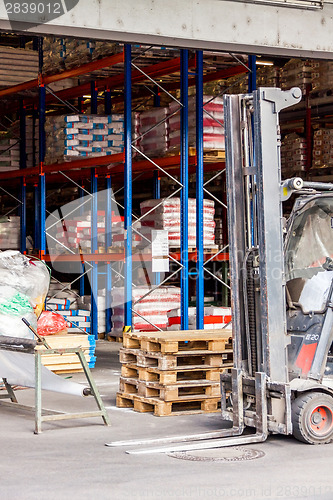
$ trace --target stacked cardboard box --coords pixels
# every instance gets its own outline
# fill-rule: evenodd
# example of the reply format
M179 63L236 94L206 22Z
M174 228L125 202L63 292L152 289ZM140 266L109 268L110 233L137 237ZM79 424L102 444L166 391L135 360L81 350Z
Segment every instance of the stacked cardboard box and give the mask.
M330 90L333 85L333 61L313 61L312 66L312 90L315 91Z
M31 50L1 46L0 49L0 86L10 86L15 85L31 80L36 79L38 76L39 61L38 52Z
M306 139L302 137L297 134L293 133L286 136L282 142L281 151L281 166L283 171L290 172L297 172L306 170L307 160L307 148Z
M312 67L312 61L308 60L292 59L281 68L281 77L280 81L282 90L287 90L293 87L300 87L304 95L305 94L307 86L311 85Z
M313 143L313 155L312 168L314 169L332 167L333 163L333 129L325 129L321 128L315 131L314 130Z

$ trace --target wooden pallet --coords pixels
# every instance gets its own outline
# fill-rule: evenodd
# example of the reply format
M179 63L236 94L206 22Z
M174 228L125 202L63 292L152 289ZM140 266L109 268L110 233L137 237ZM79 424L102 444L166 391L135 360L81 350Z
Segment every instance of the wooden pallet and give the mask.
M122 343L123 341L123 340L122 336L115 336L111 334L108 334L106 338L107 338L107 340L111 342Z
M210 413L219 411L220 405L220 398L213 398L207 397L203 399L189 399L181 401L168 401L168 402L152 398L145 398L132 394L127 394L117 393L117 407L124 408L132 408L139 413L153 412L155 416L174 416L187 414Z
M145 398L157 398L166 401L180 401L201 399L205 396L210 397L220 397L220 386L219 382L204 381L200 380L184 381L182 383L170 385L162 385L155 382L145 382L135 379L120 377L119 391L123 394L136 394Z
M119 352L119 359L122 364L134 364L140 367L146 368L149 367L155 367L161 370L172 370L193 367L200 368L209 366L214 367L228 368L233 366L233 353L232 349L226 349L219 352L206 350L182 351L172 354L163 354L159 352L143 352L139 349L135 349L121 348Z
M216 381L217 383L220 379L220 374L226 370L222 368L212 368L208 366L199 368L190 366L185 368L165 371L162 371L156 368L152 367L145 368L139 367L133 364L123 364L121 368L121 377L130 378L148 382L157 382L162 385L167 385L176 384L183 381L198 380Z
M204 161L208 162L211 161L225 160L225 150L206 150L205 148L204 153ZM196 156L196 148L190 147L189 150L189 156Z
M230 329L226 329L222 331L212 330L207 330L160 332L142 332L124 333L123 338L123 344L125 348L134 348L149 352L160 352L164 354L171 353L177 353L181 351L204 351L213 351L218 352L232 348L232 333Z

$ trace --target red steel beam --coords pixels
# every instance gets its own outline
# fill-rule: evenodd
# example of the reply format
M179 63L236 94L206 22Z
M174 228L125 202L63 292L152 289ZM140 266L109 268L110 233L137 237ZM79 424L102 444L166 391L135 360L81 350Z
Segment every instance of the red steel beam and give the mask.
M46 254L43 258L44 261L49 262L83 262L81 261L90 262L115 262L124 261L125 255L123 251L115 253L87 254L60 254L62 255L54 254ZM133 261L142 261L142 259L147 260L151 260L151 255L149 254L139 252L137 253L133 253L132 258ZM229 253L221 253L214 258L213 261L229 261ZM189 261L195 262L197 258L197 251L193 252L189 252ZM170 254L175 260L180 260L180 252L171 252ZM206 253L205 255L206 259L211 257L211 253Z
M73 78L96 70L101 69L112 66L116 64L124 62L124 53L120 53L114 55L81 65L81 66L52 75L42 77L42 82L47 85L48 84L63 80L69 78ZM37 87L39 83L38 78L32 80L0 90L0 97L2 97L10 95Z
M124 163L124 153L117 154L72 161L48 165L44 165L43 168L44 173L56 173L60 171L69 171L77 169L86 169L116 163ZM0 181L5 181L5 180L22 178L23 177L28 178L39 174L39 167L33 167L24 169L0 173Z
M204 75L203 79L204 83L224 79L244 73L248 72L244 66L240 65L233 67L222 70ZM170 91L179 89L179 82L171 82L164 85L165 90ZM151 92L144 90L137 94L133 94L133 99L150 96ZM123 101L123 97L117 97L113 99L113 103L117 104ZM196 78L189 78L189 86L195 86L196 82Z
M89 160L78 160L71 162L65 162L61 164L56 164L48 166L44 166L44 172L48 173L47 182L55 184L62 184L66 179L58 172L63 171L70 172L70 178L74 181L80 181L89 178L89 174L86 174L85 170L94 166L96 167L98 176L102 178L107 175L114 177L122 176L124 171L123 160L115 160L115 155L98 158L91 158ZM17 181L21 177L26 177L26 184L34 184L38 182L38 176L39 170L37 166L32 169L30 168L23 171L4 172L0 174L0 178L1 182L8 181ZM139 178L142 180L150 178L153 171L158 169L150 162L145 160L143 161L133 161L132 167L134 174L144 174ZM153 161L158 165L166 170L170 173L179 171L180 165L180 155L164 158L155 158ZM215 171L225 167L225 163L223 159L215 162L206 162L204 167L206 172ZM189 156L189 173L195 173L196 167L196 156ZM161 177L165 176L164 172L158 171ZM79 163L82 164L80 169L76 169ZM16 185L17 182L11 182L11 185ZM95 160L99 160L97 165Z
M176 58L171 60L166 61L145 67L141 68L142 71L152 78L156 78L179 71L180 71L180 58ZM86 93L90 93L91 89L90 82L79 86L59 91L56 95L63 100L67 100L73 98L82 96ZM105 88L114 89L118 87L123 87L124 83L124 75L122 74L109 77L104 79L96 80L96 88L99 90L104 90ZM132 73L132 83L134 84L145 80L148 78L138 70L134 70ZM47 103L58 101L53 95L48 95L46 99ZM194 58L189 61L189 67L191 68L195 67L195 60ZM177 88L180 87L178 83Z

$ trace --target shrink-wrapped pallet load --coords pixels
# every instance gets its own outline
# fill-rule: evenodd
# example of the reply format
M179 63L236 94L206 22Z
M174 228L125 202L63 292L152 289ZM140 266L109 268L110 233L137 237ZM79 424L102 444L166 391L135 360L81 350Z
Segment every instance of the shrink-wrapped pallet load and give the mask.
M151 239L151 229L163 229L168 231L169 247L180 247L181 240L180 207L180 198L173 197L159 200L154 199L145 201L140 204L141 214L143 217L141 223L142 224L141 233L149 239ZM215 245L215 224L214 220L215 210L215 205L214 201L204 199L204 206L203 214L204 226L204 247L211 247ZM188 241L190 247L196 247L196 200L191 198L188 203L189 211L189 223L188 228L189 232Z
M223 105L223 99L219 97L209 96L203 96L204 109L203 116L203 145L204 151L217 150L225 150L224 114ZM176 101L169 104L169 114L171 115L168 121L169 125L169 152L180 151L180 129L181 125L180 120L180 113L174 114L179 105ZM196 147L196 99L194 95L189 98L188 113L188 124L189 122L188 134L189 146Z
M133 288L132 294L133 306L133 331L156 331L155 325L161 329L166 329L168 319L167 314L169 310L180 306L180 288L171 286L162 286L149 293L150 289L148 286L139 286ZM121 335L124 324L124 288L114 288L112 291L112 308L113 312L112 319L113 328L112 335Z

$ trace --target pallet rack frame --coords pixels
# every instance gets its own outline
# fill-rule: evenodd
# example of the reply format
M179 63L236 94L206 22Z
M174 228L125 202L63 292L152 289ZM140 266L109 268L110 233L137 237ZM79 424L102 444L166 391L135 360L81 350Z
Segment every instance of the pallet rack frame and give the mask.
M26 252L26 192L27 182L33 182L35 194L35 215L37 219L35 226L35 238L40 257L47 262L50 258L46 253L46 174L57 172L63 176L65 171L71 172L71 177L65 176L76 184L75 179L82 181L87 170L80 171L78 176L70 171L74 168L90 169L92 204L92 256L85 256L85 261L91 266L92 278L92 333L98 338L96 297L98 293L98 262L106 262L106 295L108 299L107 306L111 306L112 272L111 260L125 259L125 309L124 326L130 328L132 321L132 263L134 259L132 253L132 180L133 172L148 170L154 174L154 197L160 198L160 175L156 167L164 173L180 167L181 177L181 250L180 255L171 253L170 257L174 260L181 259L181 329L188 329L188 307L189 271L188 262L195 257L196 262L197 296L197 329L203 328L204 304L204 266L213 259L225 261L228 257L224 249L204 263L203 230L203 194L205 190L203 178L204 169L203 148L203 83L243 73L248 70L241 65L211 74L203 75L203 51L197 51L195 60L189 60L187 49L182 49L180 58L153 65L147 68L139 69L131 62L131 45L125 45L123 54L117 54L50 77L42 77L42 40L39 44L40 64L40 75L38 80L1 90L0 96L14 94L19 91L34 88L38 83L39 91L39 167L26 168L25 155L25 135L23 131L26 113L26 101L20 104L21 134L21 171L0 175L0 180L19 179L21 184L21 251ZM124 86L125 147L124 153L110 156L53 165L44 165L45 149L45 132L44 128L46 108L47 104L57 98L61 101L71 97L78 97L88 90L86 83L79 87L46 95L47 83L86 73L89 66L89 71L119 63L124 61L124 76L120 75L90 83L92 113L97 111L97 100L98 92L104 85L105 93L105 112L111 112L111 89L123 82ZM181 73L181 152L180 157L149 160L132 163L131 96L133 83L145 79L148 75L149 80L179 69ZM106 189L111 190L111 178L114 173L120 173L123 168L124 175L125 199L125 224L126 236L124 256L97 255L97 180L99 175L105 175ZM194 166L196 174L197 216L197 251L195 256L188 250L188 173ZM189 158L188 143L188 87L196 84L197 146L196 158ZM106 252L112 241L111 229L111 218L105 218L109 221L106 233ZM106 322L108 329L111 325L110 307L106 307ZM175 89L175 82L165 85L166 91ZM106 212L111 213L111 198L107 199ZM189 70L195 66L195 78L189 78ZM84 291L83 274L80 278L80 294ZM67 255L64 260L77 260L77 256L73 255L72 259ZM156 275L156 286L160 286L160 276ZM35 104L35 100L27 99L27 105ZM80 187L79 195L84 197L84 190ZM113 168L108 170L109 163L113 163Z

